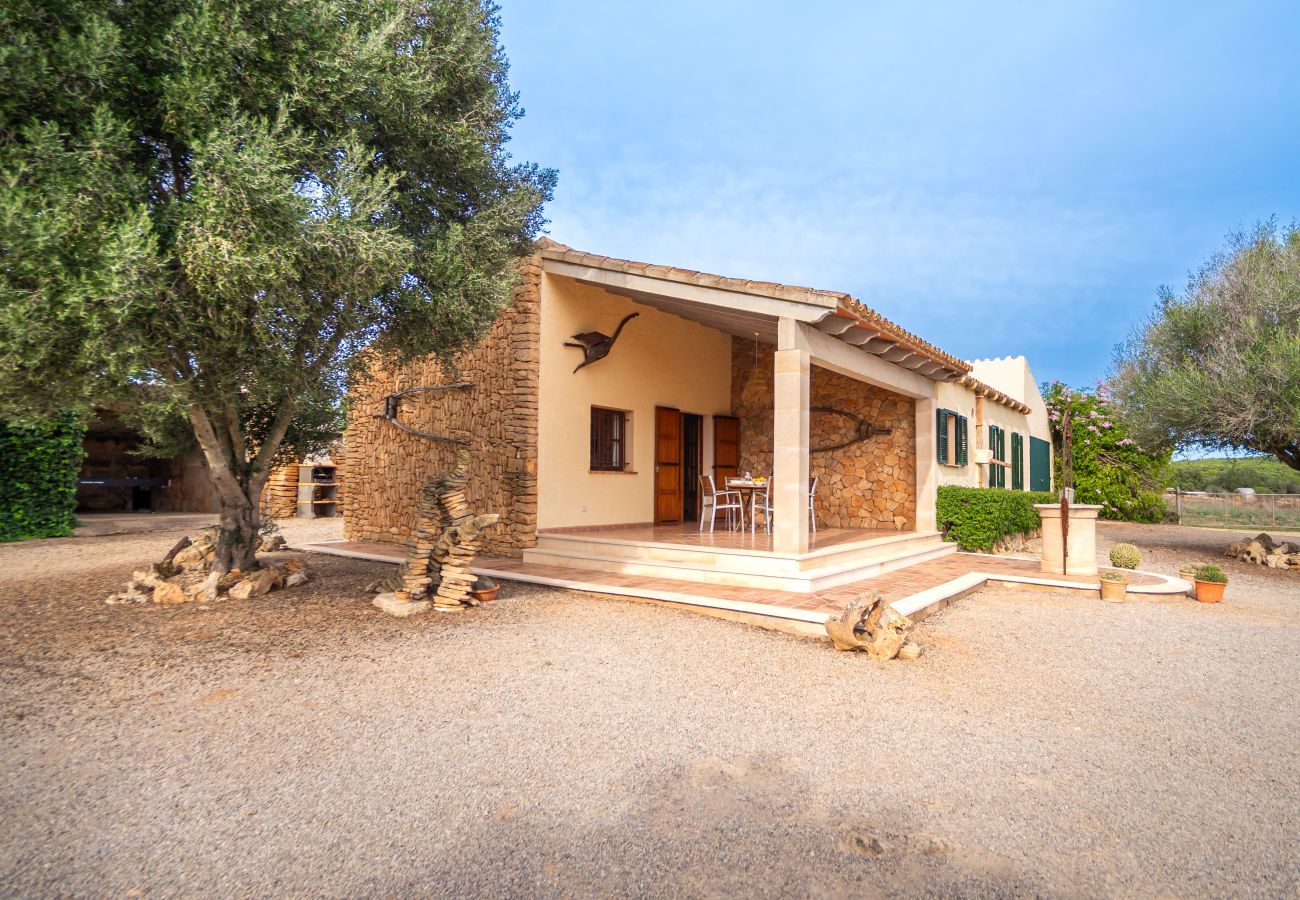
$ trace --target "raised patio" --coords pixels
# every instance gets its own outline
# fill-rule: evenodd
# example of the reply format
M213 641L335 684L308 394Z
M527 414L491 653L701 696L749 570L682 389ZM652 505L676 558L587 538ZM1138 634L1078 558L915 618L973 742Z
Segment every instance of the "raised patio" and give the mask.
M605 572L571 565L534 562L505 558L480 557L472 568L476 574L629 599L651 601L696 612L803 635L825 637L824 624L828 617L840 614L851 599L862 593L877 590L901 613L918 620L963 595L988 584L1070 589L1096 596L1097 576L1047 575L1041 572L1038 559L957 552L950 543L942 555L813 592L755 588L619 572ZM316 552L400 564L405 550L394 544L338 541L306 545L304 549ZM1179 579L1148 572L1126 572L1131 594L1173 597L1184 593L1189 586ZM843 546L844 535L828 535L823 550ZM732 540L738 545L749 539L734 533Z

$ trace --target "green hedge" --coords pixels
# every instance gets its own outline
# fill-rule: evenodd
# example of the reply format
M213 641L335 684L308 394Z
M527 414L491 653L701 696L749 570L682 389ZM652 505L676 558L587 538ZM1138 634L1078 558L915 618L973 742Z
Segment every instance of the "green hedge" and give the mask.
M71 535L76 523L74 515L78 477L83 457L83 428L79 417L69 414L59 417L47 425L24 427L0 423L0 542Z
M1033 504L1058 502L1056 494L992 488L976 488L957 486L940 486L937 493L937 523L946 540L958 543L963 551L989 551L1004 537L1036 531L1040 526L1040 518Z

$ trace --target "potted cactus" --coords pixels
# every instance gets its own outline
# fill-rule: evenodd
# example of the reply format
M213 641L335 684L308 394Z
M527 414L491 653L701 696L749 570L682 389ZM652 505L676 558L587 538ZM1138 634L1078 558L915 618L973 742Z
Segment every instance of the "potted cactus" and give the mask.
M1186 582L1191 586L1187 593L1188 596L1194 599L1196 598L1196 589L1195 582L1196 572L1206 563L1198 562L1189 562L1181 565L1179 571L1179 578Z
M473 583L471 587L471 593L472 597L480 602L487 602L493 600L496 596L500 589L500 585L493 579L487 576L479 576Z
M1117 568L1133 570L1137 568L1141 560L1140 552L1136 546L1126 543L1120 543L1113 546L1109 554L1110 563Z
M1199 567L1195 574L1196 599L1200 602L1207 603L1216 603L1222 600L1228 579L1227 575L1218 565L1210 564Z
M1127 579L1122 573L1114 571L1104 571L1099 576L1101 599L1110 602L1125 602L1127 593Z

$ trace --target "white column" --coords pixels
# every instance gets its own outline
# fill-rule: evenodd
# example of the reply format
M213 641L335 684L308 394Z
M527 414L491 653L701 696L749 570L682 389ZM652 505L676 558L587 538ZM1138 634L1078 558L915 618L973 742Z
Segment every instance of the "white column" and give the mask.
M938 478L936 419L937 404L934 398L924 399L915 398L916 498L915 529L919 531L933 531L937 529L936 509ZM934 389L937 394L937 385Z
M790 346L797 322L781 319L777 349L774 354L774 381L773 548L775 552L787 554L807 553L809 545L808 484L809 479L810 357L807 351Z

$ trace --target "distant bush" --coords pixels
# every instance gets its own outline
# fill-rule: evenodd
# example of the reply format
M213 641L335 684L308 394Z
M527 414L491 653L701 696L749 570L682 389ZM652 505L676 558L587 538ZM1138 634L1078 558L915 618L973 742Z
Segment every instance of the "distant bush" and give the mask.
M64 415L45 425L27 427L0 423L0 542L71 535L76 523L74 515L78 477L83 456L82 440L84 431L78 416Z
M957 543L963 551L990 551L1004 537L1035 532L1042 524L1034 504L1057 502L1057 497L1050 493L946 485L938 488L937 523L946 540Z
M1120 543L1113 546L1109 554L1110 561L1116 568L1136 569L1141 561L1140 552L1135 545L1124 543Z
M1249 487L1260 493L1300 493L1300 474L1273 458L1257 457L1213 458L1197 460L1180 460L1172 462L1169 467L1172 485L1186 491L1205 491L1215 493L1230 493L1241 487Z

